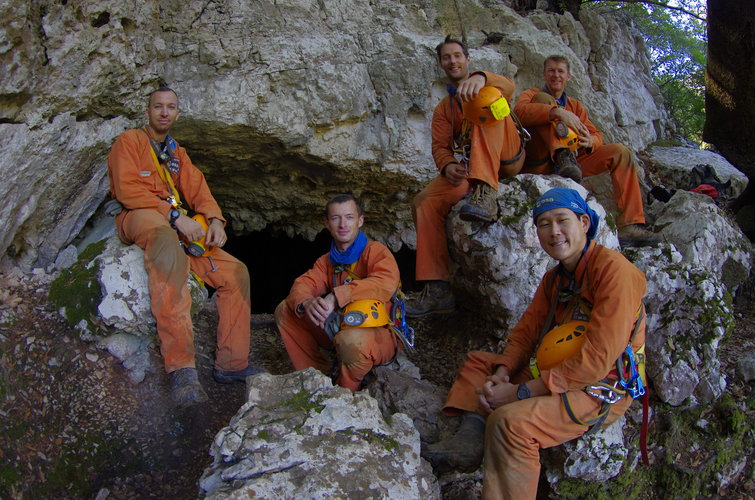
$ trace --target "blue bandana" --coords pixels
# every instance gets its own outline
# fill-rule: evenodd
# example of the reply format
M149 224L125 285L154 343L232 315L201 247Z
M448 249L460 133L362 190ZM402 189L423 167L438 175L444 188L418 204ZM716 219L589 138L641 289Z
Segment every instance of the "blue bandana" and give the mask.
M553 188L542 195L535 204L533 210L533 222L536 222L538 216L547 211L558 208L567 208L579 215L584 214L588 215L590 219L590 226L587 232L587 238L588 242L596 237L598 228L600 217L575 190L567 188Z
M329 257L331 262L336 265L349 265L357 261L361 255L368 242L366 235L360 230L354 242L344 251L340 251L336 246L335 241L332 242Z

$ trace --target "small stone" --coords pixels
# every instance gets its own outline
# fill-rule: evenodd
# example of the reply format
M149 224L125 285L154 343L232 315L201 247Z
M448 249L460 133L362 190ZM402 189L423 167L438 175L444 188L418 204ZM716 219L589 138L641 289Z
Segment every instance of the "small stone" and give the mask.
M85 356L88 360L92 362L96 362L99 360L99 356L95 353L86 353Z

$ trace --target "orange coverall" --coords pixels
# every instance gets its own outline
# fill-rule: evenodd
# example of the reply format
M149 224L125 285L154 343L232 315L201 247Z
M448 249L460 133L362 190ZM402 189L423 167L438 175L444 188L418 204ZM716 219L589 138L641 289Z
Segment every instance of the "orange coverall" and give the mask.
M123 132L114 144L108 158L108 172L112 196L126 208L115 219L119 236L127 244L135 243L144 250L144 263L148 276L151 309L156 321L165 368L168 373L184 367L195 367L195 354L190 310L191 300L187 284L190 269L216 290L219 317L215 368L228 371L247 368L250 343L250 278L245 264L219 248L214 249L212 257L217 269L213 271L208 257L188 257L180 246L177 232L169 225L169 213L172 207L165 199L170 195L158 173L150 152L151 147L146 133L138 128ZM184 204L209 219L215 218L225 222L218 205L212 196L202 173L192 163L183 147L178 146L175 153L180 161L179 172L171 176Z
M536 497L540 468L539 449L553 447L581 436L589 427L574 423L567 414L560 393L566 393L574 413L583 420L596 418L603 402L581 391L584 387L606 378L629 341L646 288L645 275L619 253L592 242L574 273L576 288L585 287L579 296L592 305L588 333L580 352L551 369L542 371L542 379L550 395L534 397L503 405L489 415L486 422L483 497L487 499L523 499ZM510 334L503 353L470 352L450 391L443 412L448 415L456 415L465 410L485 414L475 390L484 384L486 376L491 375L501 365L508 369L512 383L521 383L532 379L528 364L537 344L557 287L569 282L553 268L546 273L537 290L532 302ZM554 318L556 324L562 324L575 318L573 300L558 304ZM612 423L626 411L632 400L629 396L612 405L604 426ZM644 317L632 345L635 350L645 343Z
M313 367L330 376L331 364L320 348L328 350L335 348L339 363L339 372L336 383L353 391L357 390L363 378L374 366L390 362L398 352L399 346L394 334L386 327L354 328L344 329L337 333L332 343L322 328L312 323L299 307L306 300L334 292L338 307L342 308L351 302L364 299L374 299L388 303L399 285L399 271L395 259L387 247L378 242L369 241L352 272L362 279L351 280L346 270L338 274L334 287L334 267L327 254L320 257L311 269L294 281L289 295L275 309L275 321L295 370Z
M591 150L579 149L577 159L584 176L593 176L610 170L615 200L620 214L617 222L619 227L634 224L645 224L645 219L643 210L642 195L636 173L637 167L631 152L627 147L621 144L611 144L605 145L602 133L590 121L586 110L580 101L567 96L567 101L565 109L574 113L589 130L593 141ZM562 146L548 117L551 109L558 107L554 99L552 104L532 102L532 98L543 90L536 88L532 88L523 92L516 101L515 112L532 137L526 147L527 158L521 173L551 174L555 171L553 162L554 152Z
M431 181L413 200L412 208L417 236L416 269L416 279L421 281L434 280L448 281L448 247L446 229L446 218L452 207L470 191L470 182L463 182L458 186L451 185L442 174L448 164L458 162L453 153L455 139L460 140L464 119L460 101L447 95L435 108L432 121L432 154L440 175ZM471 125L471 142L468 169L468 179L487 183L497 191L499 176L512 177L518 173L524 162L524 155L511 164L501 165L517 156L521 147L520 136L510 115L488 127ZM499 88L506 99L511 102L515 87L513 81L508 78L488 72L475 72L485 74L487 85Z

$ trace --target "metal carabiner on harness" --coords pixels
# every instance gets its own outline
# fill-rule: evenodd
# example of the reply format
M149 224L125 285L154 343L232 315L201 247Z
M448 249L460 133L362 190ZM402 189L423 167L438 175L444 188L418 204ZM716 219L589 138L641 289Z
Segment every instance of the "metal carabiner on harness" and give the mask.
M593 385L584 387L584 392L604 402L604 403L612 405L624 398L622 393L616 391L616 386L612 387L607 385Z

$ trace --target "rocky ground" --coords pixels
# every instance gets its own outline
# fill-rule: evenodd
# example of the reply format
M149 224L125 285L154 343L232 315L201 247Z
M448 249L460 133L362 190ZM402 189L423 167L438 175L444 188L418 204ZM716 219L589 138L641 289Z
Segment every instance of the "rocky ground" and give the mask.
M0 498L91 498L102 499L171 498L197 498L198 478L211 461L208 451L212 439L244 403L243 385L225 386L212 382L212 334L216 319L211 308L201 312L196 322L200 378L210 396L210 403L183 413L171 408L165 373L148 373L144 382L133 385L118 361L91 343L82 341L49 304L45 277L0 277L0 439ZM487 336L471 312L461 311L454 315L415 322L420 353L412 358L426 379L448 388L463 354L472 347L494 348L498 341ZM752 424L755 411L744 402L752 399L753 386L744 384L733 373L738 357L755 346L755 293L751 283L737 300L737 327L720 351L730 383L727 392L747 410L747 417ZM269 315L254 316L252 362L274 373L285 373L292 369ZM752 498L755 490L752 472L744 473L737 482L719 493L729 498ZM646 491L638 497L657 498L658 492ZM696 459L689 450L689 461ZM159 359L158 351L150 354Z

